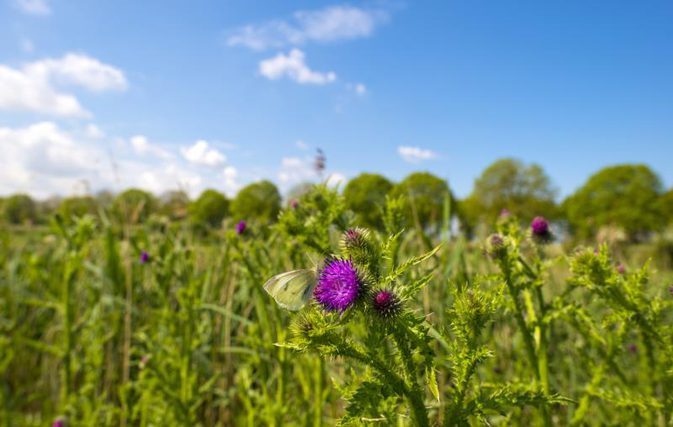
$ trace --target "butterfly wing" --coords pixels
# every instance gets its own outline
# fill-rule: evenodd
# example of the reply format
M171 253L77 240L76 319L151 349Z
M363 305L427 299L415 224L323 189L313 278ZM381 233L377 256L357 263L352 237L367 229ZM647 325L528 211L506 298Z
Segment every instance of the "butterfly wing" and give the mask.
M300 270L295 270L279 274L271 278L264 284L264 288L274 299L280 306L292 311L296 311L302 308L309 299L316 284L316 274L315 270L309 269L304 269Z

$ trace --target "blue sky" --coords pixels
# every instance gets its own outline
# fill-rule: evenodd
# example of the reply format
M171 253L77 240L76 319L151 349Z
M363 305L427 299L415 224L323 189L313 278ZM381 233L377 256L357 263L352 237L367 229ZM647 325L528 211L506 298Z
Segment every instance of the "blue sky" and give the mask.
M467 196L477 175L494 160L505 156L542 164L563 196L573 191L592 173L606 165L629 162L649 163L669 188L673 183L673 6L670 1L629 2L625 1L422 1L322 2L178 1L0 0L0 149L0 195L24 190L38 197L137 186L157 192L183 187L193 195L210 186L232 194L242 185L261 178L273 179L284 191L305 180L317 180L310 163L318 146L327 154L327 175L337 183L364 171L379 172L397 181L414 170L427 170L446 178L458 196Z

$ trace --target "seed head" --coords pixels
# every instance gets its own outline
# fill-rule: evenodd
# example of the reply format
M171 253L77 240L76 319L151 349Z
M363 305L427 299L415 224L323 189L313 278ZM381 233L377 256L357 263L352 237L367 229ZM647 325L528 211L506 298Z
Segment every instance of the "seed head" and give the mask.
M379 290L373 295L372 304L375 310L380 316L388 318L397 314L401 307L401 303L396 294L389 290Z
M319 276L318 283L314 291L314 296L317 302L329 311L344 311L354 303L363 291L363 283L360 275L350 259L348 260L335 258L327 260Z

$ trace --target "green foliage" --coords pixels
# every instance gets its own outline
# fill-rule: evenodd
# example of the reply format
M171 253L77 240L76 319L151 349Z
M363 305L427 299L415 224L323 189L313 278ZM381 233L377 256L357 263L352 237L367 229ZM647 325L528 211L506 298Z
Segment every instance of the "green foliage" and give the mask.
M494 232L502 241L484 243L488 250L460 239L437 239L419 229L404 231L409 206L403 198L388 196L384 209L384 232L353 227L353 218L340 195L321 184L282 211L277 224L267 228L260 225L248 233L214 231L205 237L184 226L155 228L149 221L132 226L86 215L69 220L55 215L50 228L0 228L0 425L45 426L62 416L70 425L126 426L192 425L211 426L310 425L462 425L670 425L673 421L673 299L668 288L673 275L670 270L657 271L607 247L574 249L566 253L559 244L541 244L513 217L499 220ZM352 259L366 285L357 302L343 312L326 312L313 299L298 313L285 312L264 290L263 283L273 275L295 269L320 269L329 255ZM382 289L397 296L392 309L381 311L373 297ZM148 263L139 261L143 250L150 254ZM618 270L617 260L628 266Z
M406 205L406 211L407 225L411 227L415 226L424 230L431 230L436 233L439 232L446 199L453 203L453 197L445 180L443 180L427 172L417 172L409 175L392 189L391 195L395 197L404 197ZM456 210L450 209L452 213Z
M660 197L662 190L662 185L657 175L645 165L620 165L605 168L590 177L587 182L564 202L563 206L569 222L577 236L581 238L587 238L593 236L602 226L614 226L622 228L631 239L636 239L652 231L660 230L665 223L661 212Z
M229 208L229 202L224 195L212 189L207 189L189 206L189 211L192 221L198 224L203 224L215 227L221 225L222 220L227 216Z
M673 188L662 195L659 202L659 208L667 224L673 223Z
M555 196L556 192L542 167L536 164L525 165L521 161L507 158L498 160L485 169L475 181L474 188L470 196L461 203L461 211L469 228L473 228L480 224L488 225L494 223L502 210L506 209L526 223L530 222L535 216L542 215L548 218L554 218L556 213Z
M258 220L264 222L270 222L275 221L280 210L280 206L281 198L277 188L272 182L264 180L249 185L240 190L231 203L231 211L232 217L236 220Z
M358 223L364 226L380 230L383 228L383 210L387 195L393 187L393 184L386 178L378 174L363 173L348 181L344 189L343 194L346 206L356 214Z
M114 199L112 207L113 211L119 220L124 223L129 223L133 224L147 220L151 214L155 212L157 208L157 202L153 195L145 191L138 189L129 189L117 195Z
M190 204L190 200L188 195L186 192L178 190L179 191L169 191L162 195L160 199L160 208L159 210L161 214L173 220L179 220L183 219L188 215L188 211Z
M37 212L36 205L32 198L25 194L16 194L5 198L2 204L4 219L10 224L31 224L37 222Z
M71 221L75 218L84 216L85 215L96 215L98 207L95 199L90 196L80 196L78 197L69 197L60 201L57 213L58 212L66 221Z

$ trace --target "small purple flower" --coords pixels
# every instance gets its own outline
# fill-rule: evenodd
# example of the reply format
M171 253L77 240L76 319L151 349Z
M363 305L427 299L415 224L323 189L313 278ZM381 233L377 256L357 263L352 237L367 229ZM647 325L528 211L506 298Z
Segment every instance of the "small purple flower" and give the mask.
M627 345L627 349L630 353L634 354L636 353L638 349L636 344L635 343L631 343Z
M65 427L66 425L66 424L63 418L56 418L52 424L52 427Z
M619 263L616 268L618 273L621 275L624 275L626 272L626 267L621 263Z
M503 238L500 234L493 234L488 237L486 244L486 251L488 255L494 258L499 258L506 254L506 249L505 242Z
M239 235L241 235L246 231L247 225L246 221L242 220L236 224L236 233Z
M142 251L140 257L140 262L141 264L145 264L149 262L150 260L150 256L148 252L144 251Z
M545 241L550 240L551 234L548 221L542 216L537 216L532 220L531 225L531 230L533 237L541 241Z
M509 209L505 208L504 208L500 210L499 217L503 219L507 218L511 216L511 213Z
M374 308L378 314L384 317L390 317L398 313L400 306L400 302L398 298L392 291L388 290L380 290L374 294L372 303Z
M332 311L344 311L353 304L362 292L363 284L358 272L351 260L337 259L328 259L319 276L318 283L314 291L314 296L317 302L327 310Z
M290 207L293 209L297 209L299 207L299 203L298 200L294 199L293 198L290 202Z

